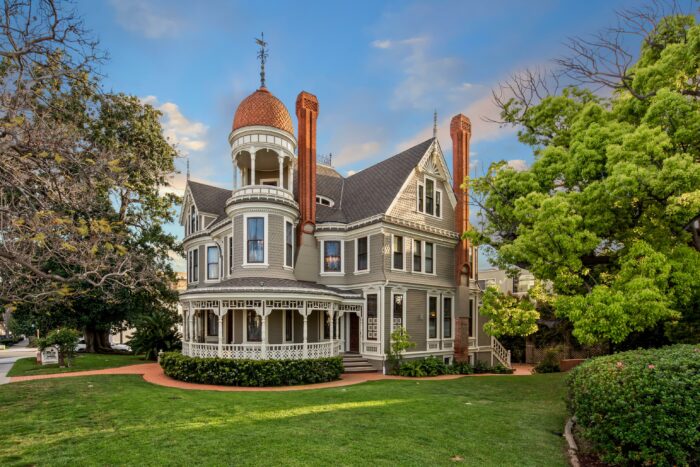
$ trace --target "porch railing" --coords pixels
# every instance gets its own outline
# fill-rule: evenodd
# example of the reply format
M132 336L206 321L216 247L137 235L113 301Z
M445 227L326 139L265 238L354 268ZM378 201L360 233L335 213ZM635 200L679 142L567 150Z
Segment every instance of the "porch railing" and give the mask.
M255 360L268 359L280 360L285 359L324 358L340 355L341 344L337 341L330 342L308 343L305 352L303 343L268 344L264 346L260 343L232 344L223 344L221 357L233 359L251 359ZM184 342L182 351L184 355L195 357L211 358L219 356L219 345L214 343L194 343Z

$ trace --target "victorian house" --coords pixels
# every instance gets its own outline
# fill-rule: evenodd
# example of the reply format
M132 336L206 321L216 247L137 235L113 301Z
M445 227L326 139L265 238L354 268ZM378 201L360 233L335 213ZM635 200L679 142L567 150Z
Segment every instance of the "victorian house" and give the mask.
M180 294L184 314L183 353L189 356L262 359L300 359L344 355L347 369L382 370L393 330L403 325L416 345L405 356L411 358L433 355L446 360L470 358L509 364L509 356L499 343L481 331L483 323L478 314L477 252L461 235L468 227L469 212L466 193L461 186L468 174L471 127L469 119L461 114L454 117L450 127L453 149L451 177L437 138L429 139L346 178L329 165L317 161L316 143L319 103L315 95L302 91L295 102L296 130L288 109L263 85L238 105L229 138L234 181L232 191L188 180L180 220L185 230L184 247L187 260L187 289Z

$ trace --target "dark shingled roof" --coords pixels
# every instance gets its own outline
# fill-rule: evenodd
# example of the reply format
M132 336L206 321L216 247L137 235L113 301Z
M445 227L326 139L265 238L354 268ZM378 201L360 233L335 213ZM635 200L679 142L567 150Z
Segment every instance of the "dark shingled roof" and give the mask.
M204 293L210 292L215 293L221 289L235 289L238 291L258 291L263 289L267 292L287 292L293 289L300 289L302 292L317 293L329 295L333 295L345 298L361 298L361 294L346 290L342 290L311 282L286 279L259 277L252 278L239 278L226 280L215 284L204 284L190 285L188 289L185 293L189 294Z
M317 194L328 197L336 204L332 207L316 204L316 219L318 223L330 222L349 223L385 213L410 174L433 143L434 137L423 142L344 179L335 169L317 163ZM225 204L231 195L231 191L191 181L187 181L199 210L218 215L216 223L225 217ZM298 180L296 170L294 176L294 196L298 199Z
M219 217L225 215L225 208L226 202L231 196L231 190L229 190L188 180L188 185L193 195L198 211L214 214Z

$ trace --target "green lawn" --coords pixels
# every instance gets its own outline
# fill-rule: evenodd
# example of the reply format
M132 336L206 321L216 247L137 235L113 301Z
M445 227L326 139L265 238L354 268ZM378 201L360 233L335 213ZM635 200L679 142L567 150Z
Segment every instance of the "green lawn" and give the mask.
M561 432L565 422L562 375L470 377L449 381L381 381L346 387L310 391L227 393L182 390L151 385L135 375L115 375L34 381L0 386L0 419L5 420L5 429L0 431L0 465L231 465L454 465L495 466L499 465L566 466ZM465 460L452 461L456 455Z
M43 365L36 363L36 358L32 357L17 360L9 372L7 376L26 376L46 374L93 370L125 366L133 364L146 363L142 356L114 354L77 354L70 368L60 368L57 364Z

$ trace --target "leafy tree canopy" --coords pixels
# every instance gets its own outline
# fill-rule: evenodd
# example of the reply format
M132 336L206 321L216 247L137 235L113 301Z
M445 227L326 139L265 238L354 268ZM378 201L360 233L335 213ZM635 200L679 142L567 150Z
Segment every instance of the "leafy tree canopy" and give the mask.
M675 14L659 18L645 36L635 64L620 68L608 97L601 97L585 87L569 86L559 93L547 93L538 88L538 79L520 80L508 88L522 91L500 100L503 122L517 127L520 141L532 147L536 160L528 170L515 171L504 162L493 164L485 175L470 182L473 199L482 209L484 231L467 233L475 242L495 248L494 264L506 268L517 266L552 284L553 304L559 315L572 321L576 338L585 345L605 340L619 343L631 333L641 331L665 322L676 331L700 315L700 245L695 245L685 226L700 213L700 28L694 17ZM613 61L592 44L587 50L577 41L576 58L561 62L570 76L587 76L578 83L608 84L612 73L605 72L600 63L621 63L630 54L619 48L620 43L608 42L608 50L620 55Z

